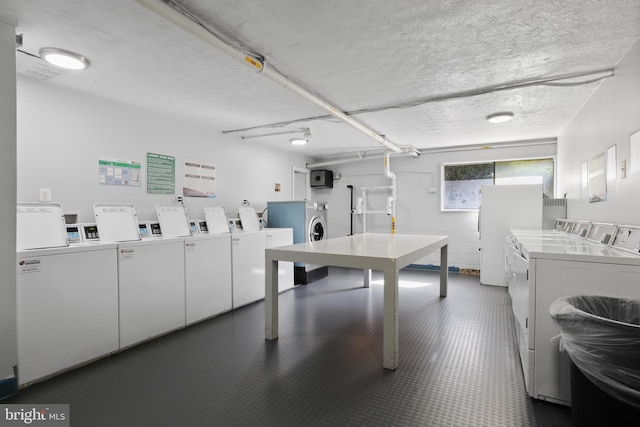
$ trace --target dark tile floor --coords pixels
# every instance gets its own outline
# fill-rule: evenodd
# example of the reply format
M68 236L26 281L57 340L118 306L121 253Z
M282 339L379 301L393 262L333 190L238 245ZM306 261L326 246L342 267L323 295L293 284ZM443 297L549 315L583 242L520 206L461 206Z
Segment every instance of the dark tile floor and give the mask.
M400 367L394 372L382 369L382 276L374 273L374 284L368 289L362 288L362 271L332 268L327 279L280 294L280 338L275 341L264 340L264 303L258 302L106 358L25 389L4 403L70 403L72 426L474 426L570 426L570 408L533 402L527 395L517 353L508 293L504 288L480 286L477 276L450 273L448 298L439 298L439 276L437 272L405 270L400 275Z

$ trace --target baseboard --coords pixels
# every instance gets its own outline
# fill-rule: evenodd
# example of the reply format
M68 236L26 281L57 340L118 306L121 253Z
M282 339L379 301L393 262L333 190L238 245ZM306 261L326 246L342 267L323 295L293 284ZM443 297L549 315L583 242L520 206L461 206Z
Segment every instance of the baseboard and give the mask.
M0 380L0 400L13 396L17 394L18 386L16 377L11 377L13 378L8 378Z
M406 268L410 269L423 270L436 271L440 271L440 266L432 264L409 264ZM454 266L449 266L448 269L449 272L460 272L468 274L474 274L476 273L469 273L476 270L463 269L462 270L458 267ZM477 274L479 274L479 270L478 272Z

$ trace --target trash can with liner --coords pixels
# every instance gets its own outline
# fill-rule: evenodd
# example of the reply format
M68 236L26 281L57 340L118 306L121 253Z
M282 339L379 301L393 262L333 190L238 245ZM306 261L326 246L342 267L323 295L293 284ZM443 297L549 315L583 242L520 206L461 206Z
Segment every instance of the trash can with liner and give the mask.
M589 295L591 296L569 296L558 298L550 307L550 313L555 322L560 326L560 349L567 351L571 361L572 422L574 426L615 426L640 425L640 300Z

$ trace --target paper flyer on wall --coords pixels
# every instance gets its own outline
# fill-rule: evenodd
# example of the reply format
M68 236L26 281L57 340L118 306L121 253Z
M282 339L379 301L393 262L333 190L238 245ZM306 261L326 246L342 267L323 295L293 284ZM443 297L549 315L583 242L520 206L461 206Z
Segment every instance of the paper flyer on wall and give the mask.
M124 160L99 159L98 164L99 168L98 172L99 178L99 184L105 185L126 186L141 186L141 162Z
M216 198L216 170L215 166L203 164L195 162L185 162L184 167L184 176L183 195L186 197L201 197Z

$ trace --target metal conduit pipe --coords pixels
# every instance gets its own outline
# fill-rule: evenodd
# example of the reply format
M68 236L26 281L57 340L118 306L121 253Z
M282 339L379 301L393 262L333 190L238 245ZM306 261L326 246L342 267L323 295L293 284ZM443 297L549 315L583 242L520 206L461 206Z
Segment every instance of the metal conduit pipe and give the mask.
M368 127L324 100L292 81L287 77L265 63L262 59L254 57L233 47L204 27L171 6L162 0L135 0L136 2L187 32L250 67L285 88L365 134L397 153L402 152L401 148Z

